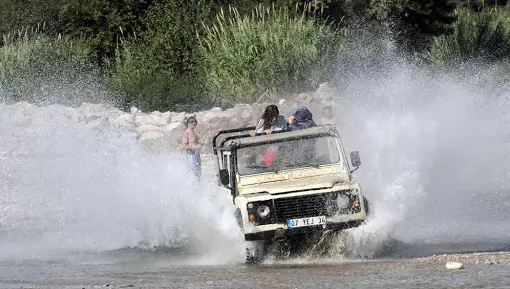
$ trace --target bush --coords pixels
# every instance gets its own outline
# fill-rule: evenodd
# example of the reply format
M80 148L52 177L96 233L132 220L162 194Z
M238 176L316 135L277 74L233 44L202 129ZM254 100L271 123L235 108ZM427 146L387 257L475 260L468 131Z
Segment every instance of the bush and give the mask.
M147 29L140 38L124 41L121 48L117 50L111 81L124 96L124 106L136 106L144 110L170 110L201 107L206 102L201 71L201 60L198 49L198 40L196 34L201 27L199 21L210 16L210 0L198 0L193 3L187 3L175 0L164 0L156 3L148 12L145 25Z
M208 26L204 25L206 31L204 36L200 38L201 49L204 60L206 84L209 92L214 96L229 101L240 102L253 102L262 94L268 91L275 92L294 92L311 89L320 83L322 75L322 67L328 58L321 54L329 51L326 47L334 35L329 26L317 23L312 19L308 19L305 14L294 16L286 9L265 8L259 5L253 12L251 16L241 16L235 8L229 7L228 16L223 10L218 14L215 22Z
M19 32L15 35L4 36L4 46L0 47L0 86L9 99L16 101L43 102L56 102L68 104L78 104L83 101L90 100L99 96L95 88L92 93L90 87L97 88L98 79L88 50L81 47L66 38L53 38L40 34L31 35L27 29Z
M174 110L185 103L192 103L199 104L201 89L200 80L190 72L183 74L174 74L172 70L163 68L162 65L157 58L151 58L146 52L145 45L131 42L124 44L122 49L118 53L115 62L113 72L110 77L110 82L113 86L122 96L121 102L124 107L135 106L145 111L154 110L166 111L167 110Z
M507 8L495 8L485 9L481 12L474 12L465 8L459 11L458 21L455 25L453 34L448 36L435 37L427 57L434 65L447 66L471 60L479 60L485 62L492 62L510 57L510 10Z

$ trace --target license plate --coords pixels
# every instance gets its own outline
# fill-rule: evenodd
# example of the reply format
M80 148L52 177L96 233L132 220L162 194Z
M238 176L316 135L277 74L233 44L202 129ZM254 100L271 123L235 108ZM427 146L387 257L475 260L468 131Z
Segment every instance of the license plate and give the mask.
M302 218L294 219L290 219L287 221L288 227L289 228L303 227L308 226L321 225L325 225L326 223L326 217L324 216L319 216L315 217Z

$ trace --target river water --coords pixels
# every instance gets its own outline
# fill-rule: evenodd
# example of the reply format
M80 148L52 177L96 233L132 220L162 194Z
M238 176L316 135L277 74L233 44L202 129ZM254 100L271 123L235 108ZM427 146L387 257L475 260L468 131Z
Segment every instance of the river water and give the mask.
M120 255L109 253L102 256L75 256L64 260L42 261L4 262L0 263L0 288L177 288L508 288L510 264L465 264L465 269L457 270L446 270L444 262L414 262L408 259L336 260L320 260L298 259L285 262L270 263L254 266L247 266L241 263L225 265L199 265L189 260L181 260L173 255L124 252Z
M347 151L360 150L363 165L355 174L372 205L373 213L366 224L348 233L346 253L321 260L306 258L270 262L257 267L246 267L243 263L242 237L233 218L230 196L217 188L213 169L205 168L207 177L199 184L194 184L185 172L185 159L177 152L152 154L144 150L131 134L117 129L91 130L76 121L73 108L62 106L44 106L27 109L21 104L0 104L0 288L17 288L37 285L50 288L106 285L151 288L352 288L439 288L448 286L462 288L499 288L508 282L508 265L487 266L474 264L461 271L445 271L443 263L414 263L409 258L431 254L469 251L508 250L510 233L509 146L510 91L506 85L485 85L482 80L483 72L474 72L470 75L431 75L418 69L396 65L384 73L351 79L335 97L335 113L341 120L339 127Z

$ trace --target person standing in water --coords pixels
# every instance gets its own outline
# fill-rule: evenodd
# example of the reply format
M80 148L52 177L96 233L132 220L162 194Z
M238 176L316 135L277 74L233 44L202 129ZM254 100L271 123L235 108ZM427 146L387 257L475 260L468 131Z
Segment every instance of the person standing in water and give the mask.
M200 151L201 147L198 136L195 131L195 129L198 123L194 115L189 117L185 117L184 124L186 127L185 131L183 132L181 146L182 149L186 150L188 158L188 164L189 168L196 178L199 179L201 176L201 162Z

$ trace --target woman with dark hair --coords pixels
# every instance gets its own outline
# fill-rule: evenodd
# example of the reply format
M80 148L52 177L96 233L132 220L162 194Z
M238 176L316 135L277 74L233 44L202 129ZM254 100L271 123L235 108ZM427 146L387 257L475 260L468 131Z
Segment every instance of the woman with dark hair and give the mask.
M199 142L199 139L195 131L195 129L198 123L194 115L189 117L185 117L184 124L186 128L182 136L181 148L187 151L189 169L190 169L197 179L199 179L201 175L201 161L200 152L201 146Z
M280 115L278 107L275 105L268 105L265 110L257 124L255 130L250 132L250 135L254 136L256 133L260 133L264 132L267 134L271 134L272 131L277 131L285 129L287 125L287 121L284 116Z

